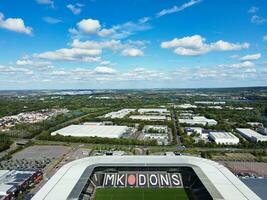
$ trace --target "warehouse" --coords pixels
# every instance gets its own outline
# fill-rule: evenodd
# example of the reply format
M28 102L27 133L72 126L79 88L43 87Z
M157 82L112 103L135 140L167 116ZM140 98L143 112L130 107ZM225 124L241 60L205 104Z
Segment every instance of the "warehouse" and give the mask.
M149 140L156 140L158 145L168 145L170 141L169 134L168 126L164 125L145 125L142 131L142 139Z
M138 109L138 111L140 114L151 113L167 114L169 113L167 109L163 108L140 108L142 109Z
M133 115L129 117L130 119L137 120L152 121L162 121L167 120L167 117L165 116L149 115Z
M209 119L203 116L195 116L189 119L179 119L179 122L182 123L194 125L200 124L205 126L206 125L211 125L209 126L216 125L217 123L217 121L213 119Z
M234 145L238 144L239 142L239 138L238 138L230 132L210 132L209 134L209 138L217 144Z
M112 112L108 113L105 115L104 116L105 118L109 118L113 119L116 118L120 118L120 119L125 117L127 115L132 112L134 112L137 110L135 109L122 109L116 112Z
M188 104L181 104L179 105L175 105L174 108L185 109L193 108L197 108L197 106L196 105Z
M204 129L200 127L185 127L185 129L184 129L187 135L189 135L189 136L194 133L199 134L200 138L203 139L208 139L209 133L209 131Z
M267 142L267 137L266 135L262 135L259 133L251 129L243 128L237 128L236 131L245 138L253 142Z
M196 101L193 103L197 104L212 105L223 105L227 103L223 101Z
M132 130L133 129L126 126L116 126L94 125L71 125L51 133L52 136L57 134L65 136L84 137L96 137L115 138L119 138L131 134Z

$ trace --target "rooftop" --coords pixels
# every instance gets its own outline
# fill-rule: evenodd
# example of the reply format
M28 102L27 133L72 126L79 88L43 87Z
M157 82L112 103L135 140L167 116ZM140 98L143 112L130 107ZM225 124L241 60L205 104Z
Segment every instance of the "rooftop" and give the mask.
M129 130L129 127L125 126L114 126L96 125L71 125L51 133L51 135L55 135L57 134L65 136L84 137L101 137L114 138L118 138L120 137Z
M63 166L39 191L31 200L54 200L77 199L77 196L70 195L74 188L76 192L80 190L77 186L77 184L87 180L81 180L81 177L86 171L91 173L94 167L107 165L110 166L118 166L122 165L127 166L187 166L193 168L193 169L214 199L223 199L228 200L232 199L245 200L251 199L252 200L259 200L260 198L226 168L222 165L213 161L196 157L186 156L109 156L111 157L103 156L98 157L89 157L71 162Z
M238 139L237 137L230 132L210 132L210 136L211 135L216 139Z

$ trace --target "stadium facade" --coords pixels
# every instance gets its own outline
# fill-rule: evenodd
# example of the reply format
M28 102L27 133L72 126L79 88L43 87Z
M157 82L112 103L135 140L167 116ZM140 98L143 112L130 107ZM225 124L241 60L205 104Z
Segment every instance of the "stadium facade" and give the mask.
M196 157L186 156L101 156L97 157L89 157L71 162L63 166L40 190L31 200L58 200L93 199L94 192L96 188L123 188L127 187L142 188L177 188L181 187L185 189L189 195L190 199L212 199L221 200L225 199L252 200L257 200L261 199L224 166L213 161Z

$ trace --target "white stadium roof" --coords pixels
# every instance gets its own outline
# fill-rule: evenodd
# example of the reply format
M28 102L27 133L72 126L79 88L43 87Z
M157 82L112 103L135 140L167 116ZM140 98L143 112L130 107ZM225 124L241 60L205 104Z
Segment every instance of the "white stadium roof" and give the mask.
M125 126L114 126L96 125L71 125L51 133L51 135L55 135L57 134L65 136L84 137L101 137L114 138L118 138L122 136L123 134L129 130L129 127Z
M95 167L100 166L121 166L123 165L132 166L186 166L192 168L214 199L220 199L231 200L235 199L242 200L260 200L260 198L226 168L224 166L213 161L191 156L109 156L102 156L98 157L90 157L74 161L67 164L62 167L58 171L36 194L31 200L53 200L78 199L78 197L70 195L73 191L75 193L80 190L76 187L87 177L84 177L84 172L92 172Z

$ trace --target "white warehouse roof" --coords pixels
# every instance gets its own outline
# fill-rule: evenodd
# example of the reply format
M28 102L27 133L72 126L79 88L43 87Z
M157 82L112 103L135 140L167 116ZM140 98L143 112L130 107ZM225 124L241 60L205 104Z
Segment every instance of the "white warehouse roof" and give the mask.
M113 119L114 118L122 118L129 114L130 113L136 111L136 109L122 109L116 112L112 112L108 113L105 115L104 116L105 118L109 118L109 117Z
M63 200L70 199L74 200L78 199L78 196L70 196L71 192L81 179L85 171L92 171L95 167L104 165L113 166L118 166L122 165L135 166L185 166L190 167L193 169L214 199L219 199L230 200L234 199L243 200L260 200L260 198L253 192L241 181L236 177L226 168L222 165L213 161L196 157L186 156L109 156L101 156L99 157L90 157L74 161L67 164L60 168L56 173L35 195L31 200ZM216 194L214 190L217 190ZM77 191L76 187L75 191Z
M65 136L84 137L99 137L116 138L120 138L124 133L128 132L130 128L126 126L114 126L96 125L71 125L51 133L51 135L55 135L57 134Z
M238 128L236 129L238 133L239 133L244 137L247 139L248 139L255 142L262 141L267 141L267 137L266 135L262 135L259 133L251 129L245 128Z
M239 142L239 138L238 138L230 132L210 132L209 134L210 138L216 142L218 144L238 144Z
M217 121L213 119L209 119L203 116L194 116L193 118L187 119L179 119L180 124L181 123L192 124L190 125L198 124L207 125L205 124L212 125L216 125L217 123Z
M139 111L137 112L142 113L149 113L153 112L160 113L164 113L168 112L168 110L164 108L142 108L137 110Z
M160 120L158 121L162 120L166 120L167 118L166 116L162 116L150 115L133 115L129 117L131 119L142 120L155 121Z

